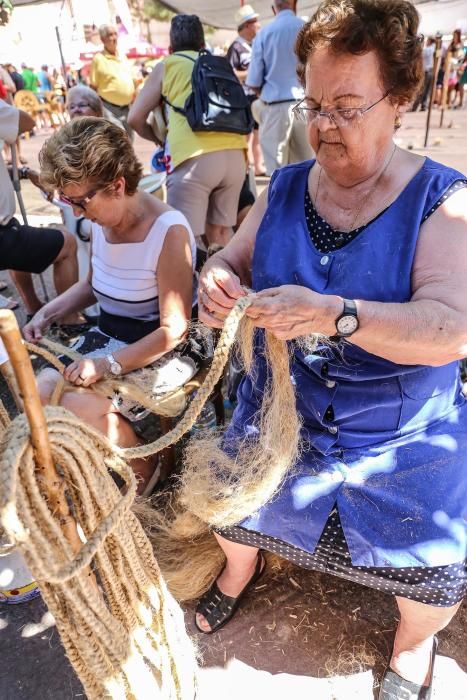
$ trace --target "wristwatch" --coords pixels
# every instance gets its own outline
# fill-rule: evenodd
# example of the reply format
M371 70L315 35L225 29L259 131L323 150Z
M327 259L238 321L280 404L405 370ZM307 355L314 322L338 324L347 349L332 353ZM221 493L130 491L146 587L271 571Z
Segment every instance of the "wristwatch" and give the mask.
M109 364L109 368L112 375L116 376L120 376L122 373L122 365L116 360L112 354L107 354L106 359Z
M336 319L335 324L338 337L350 337L359 327L359 323L356 304L354 300L343 299L344 306L343 311Z

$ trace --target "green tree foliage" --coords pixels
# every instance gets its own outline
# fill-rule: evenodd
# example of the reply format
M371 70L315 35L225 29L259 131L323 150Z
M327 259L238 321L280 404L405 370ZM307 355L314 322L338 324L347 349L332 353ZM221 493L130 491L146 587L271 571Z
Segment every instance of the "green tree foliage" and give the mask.
M144 0L144 12L145 18L150 20L152 19L160 21L169 21L175 13L169 10L165 7L157 0Z
M0 26L6 25L10 18L11 14L13 10L13 6L9 0L0 0Z

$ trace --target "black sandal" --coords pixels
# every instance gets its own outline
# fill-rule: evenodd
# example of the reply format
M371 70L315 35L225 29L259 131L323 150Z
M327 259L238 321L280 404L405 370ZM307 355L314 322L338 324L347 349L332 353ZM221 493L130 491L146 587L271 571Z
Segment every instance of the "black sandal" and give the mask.
M431 674L429 686L420 685L403 678L388 666L382 680L379 695L379 700L430 700L432 692L432 687L434 672L434 666L438 645L438 639L434 635L431 659Z
M231 620L238 608L242 599L250 587L255 584L263 573L266 567L266 562L260 551L258 551L257 562L254 573L237 597L231 597L221 592L215 581L207 592L202 596L197 605L195 617L195 625L199 632L206 634L211 634L219 630ZM196 614L200 614L204 616L211 629L207 631L198 626L196 619Z

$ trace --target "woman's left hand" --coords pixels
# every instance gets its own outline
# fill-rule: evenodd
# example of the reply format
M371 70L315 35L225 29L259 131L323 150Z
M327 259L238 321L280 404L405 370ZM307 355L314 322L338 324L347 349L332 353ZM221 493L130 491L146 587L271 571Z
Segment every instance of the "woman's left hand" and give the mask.
M279 287L261 291L254 296L252 305L248 307L246 313L254 322L255 326L266 329L281 340L291 340L300 336L316 333L332 336L335 332L335 321L342 309L342 303L337 296L323 295L315 292L305 287L296 285L284 285Z
M71 383L79 387L87 387L103 378L106 374L109 368L108 360L104 357L92 358L72 362L64 371L64 378Z

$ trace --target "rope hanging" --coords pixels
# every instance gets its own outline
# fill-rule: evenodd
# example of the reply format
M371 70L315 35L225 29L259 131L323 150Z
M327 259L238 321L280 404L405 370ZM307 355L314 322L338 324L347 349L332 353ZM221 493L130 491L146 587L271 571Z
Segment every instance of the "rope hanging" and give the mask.
M222 373L241 318L251 299L243 297L227 319L206 380L180 422L171 432L149 445L125 450L116 448L101 434L62 408L48 405L45 410L53 461L57 466L71 514L81 530L83 545L75 555L46 496L40 468L36 465L26 416L21 415L4 428L0 448L0 521L10 541L19 547L54 617L67 654L83 684L89 700L105 698L146 700L148 693L161 700L192 700L196 689L196 665L194 651L184 629L182 612L166 589L150 543L131 508L136 492L136 479L124 460L155 453L174 443L192 426ZM123 495L112 480L109 469L118 474L126 482Z

